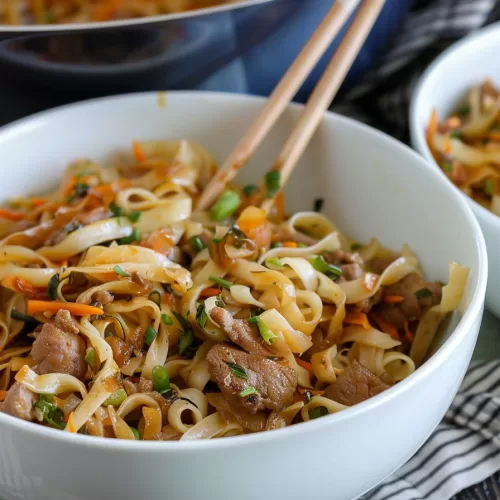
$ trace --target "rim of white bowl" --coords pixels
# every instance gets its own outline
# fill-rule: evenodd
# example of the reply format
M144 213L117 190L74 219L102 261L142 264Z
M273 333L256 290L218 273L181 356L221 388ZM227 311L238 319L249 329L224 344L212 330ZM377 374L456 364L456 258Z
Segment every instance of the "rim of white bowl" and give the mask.
M477 284L469 307L450 336L432 357L407 378L377 396L337 413L328 415L308 422L272 431L216 439L185 441L133 441L97 437L71 433L37 425L0 412L0 425L15 427L27 435L33 435L52 441L99 449L106 448L116 451L147 451L151 453L171 452L180 453L191 453L195 450L220 449L229 449L235 446L250 446L259 442L276 441L320 431L330 425L370 411L397 397L433 371L439 365L445 362L465 337L482 311L486 291L487 275L487 254L485 242L479 225L470 208L462 197L455 195L457 202L461 204L466 219L472 229L479 256ZM29 130L39 122L49 127L52 117L78 108L97 107L104 103L115 101L123 107L130 101L152 99L156 103L159 90L98 98L65 105L26 117L0 128L0 148L2 143ZM335 120L367 133L375 135L395 149L399 149L409 156L413 156L436 182L449 190L448 180L442 176L420 155L410 148L384 133L358 121L333 112L326 112L323 120ZM244 101L261 105L267 100L262 97L231 93L200 91L168 91L170 98L192 98L196 96L209 100L220 100L230 106L232 101ZM304 105L293 103L288 107L292 109L302 109Z
M459 194L466 199L466 200L479 215L500 230L500 217L491 212L466 194L461 190L451 181L447 177L433 157L426 140L425 135L425 127L421 127L418 118L418 112L423 94L433 75L445 61L464 50L468 50L480 40L489 38L493 36L497 36L500 43L500 21L488 26L464 38L453 44L440 54L427 68L420 77L414 90L410 104L409 119L411 142L416 151L417 151L436 167L438 171ZM457 101L459 97L457 94Z
M0 34L4 33L23 34L38 34L55 33L81 31L89 31L101 29L107 29L131 27L147 25L179 20L184 20L205 15L221 13L234 10L270 2L275 0L238 0L235 2L217 6L198 9L190 11L137 18L109 21L78 23L35 25L20 25L13 26L0 24Z

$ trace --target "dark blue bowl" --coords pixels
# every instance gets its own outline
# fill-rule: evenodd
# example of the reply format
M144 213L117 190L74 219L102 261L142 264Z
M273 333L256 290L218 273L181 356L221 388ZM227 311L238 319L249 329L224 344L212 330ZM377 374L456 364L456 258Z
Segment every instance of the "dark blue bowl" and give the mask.
M13 87L28 84L31 89L41 87L76 97L155 89L207 89L268 95L310 36L331 5L332 0L270 0L261 4L251 0L241 6L197 12L185 15L136 20L102 26L89 25L43 30L31 27L7 31L0 26L0 73ZM346 80L345 87L352 86L386 49L393 36L400 28L408 10L409 0L387 0L385 7ZM296 99L303 100L310 92L337 44L337 40L305 83Z

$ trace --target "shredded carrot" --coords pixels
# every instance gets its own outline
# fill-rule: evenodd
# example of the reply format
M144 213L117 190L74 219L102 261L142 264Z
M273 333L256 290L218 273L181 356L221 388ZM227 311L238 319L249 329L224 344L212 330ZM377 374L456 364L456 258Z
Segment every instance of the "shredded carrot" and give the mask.
M250 233L266 223L266 215L265 211L257 207L253 206L249 206L243 210L238 220L238 226L245 234L249 235Z
M36 197L31 199L31 203L34 208L37 208L43 205L47 202L47 200L43 198L36 198Z
M200 296L205 297L211 297L219 295L221 293L221 289L217 288L205 288L200 294Z
M273 222L282 222L285 218L285 200L283 191L280 191L276 196L274 201L275 211Z
M491 140L496 141L500 141L500 132L489 132L488 134L488 138Z
M447 139L444 145L444 152L448 154L451 153L452 149L452 145L451 140Z
M2 281L2 285L6 288L12 290L17 293L20 293L31 299L44 299L48 298L47 291L47 287L36 287L26 280L20 277L16 276L9 276Z
M72 314L77 316L96 315L100 315L104 314L103 309L85 304L74 303L72 302L54 301L32 300L28 300L27 305L27 314L32 316L40 312L51 312L55 313L61 310L67 310Z
M146 161L146 157L142 148L139 142L134 140L133 145L133 152L136 160L140 163L142 163Z
M297 243L293 241L287 241L283 243L283 247L288 248L297 248Z
M4 390L0 390L0 401L4 401L8 393L8 391Z
M433 108L427 132L427 141L429 145L432 145L433 139L434 136L437 130L438 123L437 116L437 112L436 108Z
M366 314L361 312L347 312L343 322L352 325L358 325L363 327L363 329L370 329L371 327L368 318Z
M397 327L393 324L387 321L378 313L370 312L370 316L375 322L378 326L383 332L388 334L395 340L400 341L400 339Z
M15 212L10 210L4 209L0 209L0 218L8 219L8 220L16 222L25 219L27 216L27 214L19 212Z
M461 124L461 120L460 117L456 116L451 116L447 121L447 126L450 128L454 129L459 128Z
M295 357L296 360L298 365L307 370L308 372L313 373L313 368L312 363L306 361L299 358L300 357Z
M405 319L404 324L405 341L411 344L413 341L414 336L409 328L409 324L407 320L406 321Z
M395 295L391 296L392 295L386 295L388 296L384 296L383 301L388 304L398 304L404 301L404 297Z
M67 430L72 433L76 433L77 431L77 429L74 423L74 416L73 418L74 412L71 412L69 415L67 422Z

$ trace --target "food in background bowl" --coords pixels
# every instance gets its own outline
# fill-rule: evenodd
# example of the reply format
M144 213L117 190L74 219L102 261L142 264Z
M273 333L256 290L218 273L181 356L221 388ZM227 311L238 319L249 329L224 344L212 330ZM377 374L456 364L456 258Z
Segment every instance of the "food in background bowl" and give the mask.
M427 132L427 140L429 148L436 161L449 178L466 194L496 215L500 215L500 123L499 119L500 105L500 95L491 80L486 80L483 84L474 86L469 90L465 99L458 103L453 113L444 121L438 121L437 110L433 110Z
M64 24L109 21L113 20L146 17L206 8L231 2L235 0L101 0L5 0L0 7L0 20L5 24L15 25L30 24Z
M262 197L281 189L279 172L270 172L261 193L256 185L227 189L208 212L192 213L192 205L216 169L215 161L199 144L186 141L134 142L134 158L110 168L86 159L71 163L58 190L44 197L16 198L8 209L0 209L0 265L2 326L3 412L53 428L102 437L169 441L219 437L276 429L343 410L381 392L410 375L423 362L441 321L460 304L469 270L452 262L448 285L423 279L417 259L405 245L400 254L386 250L375 239L363 246L344 235L320 212L299 212L287 219L282 194L269 216L257 206Z

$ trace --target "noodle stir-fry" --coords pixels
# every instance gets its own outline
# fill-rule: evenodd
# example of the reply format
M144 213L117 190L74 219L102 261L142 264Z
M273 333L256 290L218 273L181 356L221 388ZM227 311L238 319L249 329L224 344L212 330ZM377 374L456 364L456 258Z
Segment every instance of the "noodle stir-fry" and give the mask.
M436 111L433 111L427 134L427 142L436 161L451 181L465 193L477 202L500 217L500 94L489 79L481 85L477 85L471 88L466 97L456 108L454 113L444 122L438 122Z
M364 245L350 239L317 210L285 217L283 196L279 194L269 215L258 207L263 196L280 191L280 173L267 174L265 186L228 187L208 212L193 212L192 207L218 167L209 153L196 143L185 140L134 143L132 154L107 167L84 159L69 166L58 190L46 196L16 198L0 212L0 410L13 416L68 432L123 439L160 440L206 439L276 429L343 410L381 392L410 375L425 359L441 320L459 306L469 270L452 262L447 285L423 279L417 259L406 246L398 253L383 248L375 239Z
M0 23L12 25L35 24L56 24L99 22L123 19L147 17L181 12L211 7L230 2L235 0L1 0L0 5Z

